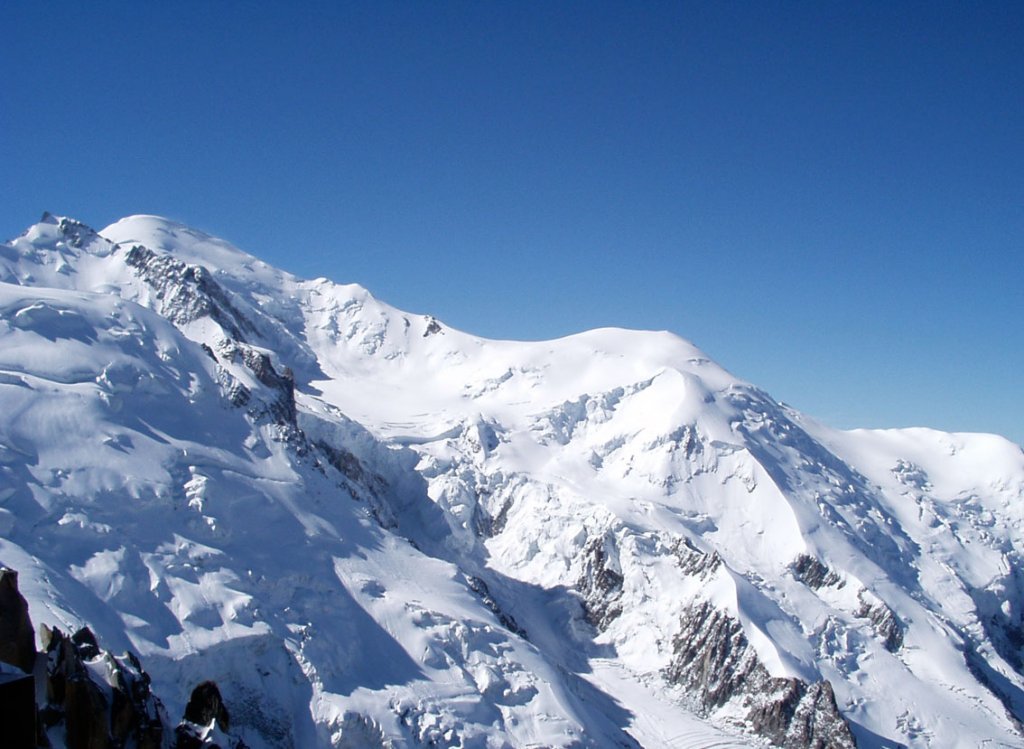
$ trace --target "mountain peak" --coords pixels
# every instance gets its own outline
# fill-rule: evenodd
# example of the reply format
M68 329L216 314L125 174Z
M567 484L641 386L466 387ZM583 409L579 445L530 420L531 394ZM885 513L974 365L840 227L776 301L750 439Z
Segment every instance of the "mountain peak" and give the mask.
M177 221L161 216L145 214L138 214L122 218L101 230L99 234L118 244L137 243L153 249L167 251L176 251L210 243L222 248L231 248L240 255L249 257L229 243L202 231Z
M361 287L295 278L202 231L156 216L129 216L96 233L71 219L49 215L0 251L0 554L17 569L34 621L69 628L87 624L105 644L139 653L171 714L180 714L188 697L180 684L215 679L239 733L250 746L668 746L778 746L944 747L1020 743L1024 706L1024 518L1024 453L997 438L922 430L832 431L728 373L692 344L670 332L601 328L549 341L490 341L382 303Z
M102 229L99 234L113 243L124 245L138 244L159 252L167 252L188 263L206 268L212 272L224 272L234 276L246 284L260 284L270 288L279 287L284 280L292 277L240 249L231 243L206 232L171 219L155 215L139 214L123 218Z

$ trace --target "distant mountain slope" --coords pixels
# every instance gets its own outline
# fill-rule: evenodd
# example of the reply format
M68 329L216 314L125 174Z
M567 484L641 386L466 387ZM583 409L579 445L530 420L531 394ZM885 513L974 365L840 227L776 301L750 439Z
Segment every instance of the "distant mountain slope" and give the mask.
M298 279L196 230L151 215L126 218L97 233L74 220L49 217L0 249L0 563L17 568L34 620L72 630L87 622L108 649L138 652L172 715L180 715L194 684L215 678L232 712L232 727L250 746L722 746L766 742L788 747L1020 745L1024 709L1021 548L1024 452L1001 437L913 430L839 432L820 425L733 376L674 334L603 329L545 342L487 341L381 303L362 287Z

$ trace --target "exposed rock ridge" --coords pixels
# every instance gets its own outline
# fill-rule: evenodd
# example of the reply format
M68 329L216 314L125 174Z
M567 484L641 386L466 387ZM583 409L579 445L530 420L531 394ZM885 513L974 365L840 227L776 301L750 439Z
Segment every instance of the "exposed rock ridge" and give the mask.
M674 639L672 661L663 673L666 679L685 688L697 698L699 707L707 713L731 703L746 712L743 723L753 731L785 749L853 749L856 745L848 724L839 711L831 685L826 681L809 684L798 679L772 677L758 659L739 622L706 601L698 601L688 607L681 618L681 629Z
M624 580L619 559L619 550L614 536L610 530L601 535L592 537L587 541L582 550L582 569L576 586L582 597L587 620L601 631L605 628L622 613L621 600Z
M795 578L814 590L818 590L825 587L843 588L846 582L836 573L816 558L806 554L800 554L790 567Z
M686 575L695 576L705 579L714 574L722 565L722 558L716 551L704 552L696 548L688 539L683 538L674 542L672 546L672 552L675 556L679 569Z
M224 338L217 346L217 356L228 362L242 364L250 371L259 383L269 391L269 397L254 401L252 391L225 372L224 376L229 400L236 406L247 407L251 416L258 418L267 417L280 425L297 428L294 377L288 368L284 367L282 372L278 372L268 355L244 343Z
M136 656L128 652L118 658L100 648L91 630L82 628L69 637L57 628L50 629L44 626L41 630L41 639L45 649L46 703L40 711L43 724L49 729L64 730L68 747L87 747L91 749L125 746L132 742L141 749L157 749L163 746L164 726L164 712L160 701L150 692L150 680Z
M528 638L527 632L522 628L511 614L505 611L492 595L488 586L482 578L470 575L466 577L468 587L479 596L481 600L505 628L523 638Z
M228 735L230 724L229 714L216 683L206 680L195 687L186 706L183 719L175 729L175 749L246 749L245 743Z
M887 650L894 653L902 646L904 637L904 625L888 605L879 600L873 600L862 591L859 597L861 605L855 613L857 617L867 619Z
M219 324L229 336L241 341L245 341L245 333L255 332L251 324L234 306L227 293L214 279L206 268L185 263L168 255L159 254L144 246L135 245L128 252L125 258L126 265L135 269L142 280L154 289L156 297L161 302L157 309L160 314L177 325L184 325L204 317L209 317Z
M36 724L36 741L32 745L40 747L64 746L70 749L197 749L201 747L227 749L246 749L243 741L229 735L227 711L215 684L206 682L196 687L173 743L168 743L167 716L161 701L151 691L151 680L137 656L129 652L116 656L102 648L91 630L84 626L69 636L58 628L39 627L43 652L36 653L27 603L18 589L18 572L0 566L0 661L33 676L37 684L35 690L42 704L37 705L34 718L26 718Z
M867 620L885 648L894 654L903 644L905 626L887 604L865 589L860 589L856 597L860 605L852 614L858 618ZM826 588L843 589L846 584L846 580L818 559L806 554L800 554L790 566L794 578L816 591Z
M99 237L96 231L90 227L76 220L65 217L57 218L48 212L44 212L40 223L47 223L56 224L60 233L66 237L68 245L76 249L80 249L93 240Z
M27 673L31 673L36 659L34 636L27 603L20 593L18 586L18 573L11 569L0 567L0 661L14 666Z

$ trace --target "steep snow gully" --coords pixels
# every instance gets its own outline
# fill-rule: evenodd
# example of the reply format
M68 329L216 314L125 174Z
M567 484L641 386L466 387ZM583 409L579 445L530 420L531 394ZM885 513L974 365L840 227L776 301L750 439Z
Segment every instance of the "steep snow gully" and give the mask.
M57 632L89 631L97 646L61 645L97 695L117 695L111 663L146 681L148 722L192 714L191 747L218 741L221 697L232 735L249 747L956 747L1024 745L1024 576L1021 571L1024 452L1000 437L924 430L835 431L795 411L719 367L693 345L669 333L601 329L546 342L491 341L451 329L436 318L394 310L359 286L300 280L199 231L153 216L130 216L98 232L74 220L48 216L0 249L0 562L14 570L44 651ZM70 746L71 709L43 692L36 695L52 746ZM167 723L163 743L186 740ZM114 746L115 725L99 745Z

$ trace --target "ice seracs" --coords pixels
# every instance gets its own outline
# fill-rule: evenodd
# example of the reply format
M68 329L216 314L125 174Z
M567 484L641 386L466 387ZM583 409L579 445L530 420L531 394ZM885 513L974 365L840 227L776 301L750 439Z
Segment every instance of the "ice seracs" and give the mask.
M692 344L670 333L601 329L546 342L491 341L459 331L430 316L398 311L359 286L296 279L209 235L154 216L128 217L98 232L69 219L48 216L0 250L0 561L18 568L34 620L71 631L87 623L105 644L140 654L170 714L181 715L189 696L183 684L215 679L232 714L231 728L250 746L634 746L775 744L789 747L1015 745L1024 709L1021 549L1024 453L1000 437L913 430L840 432L819 424L722 369Z

